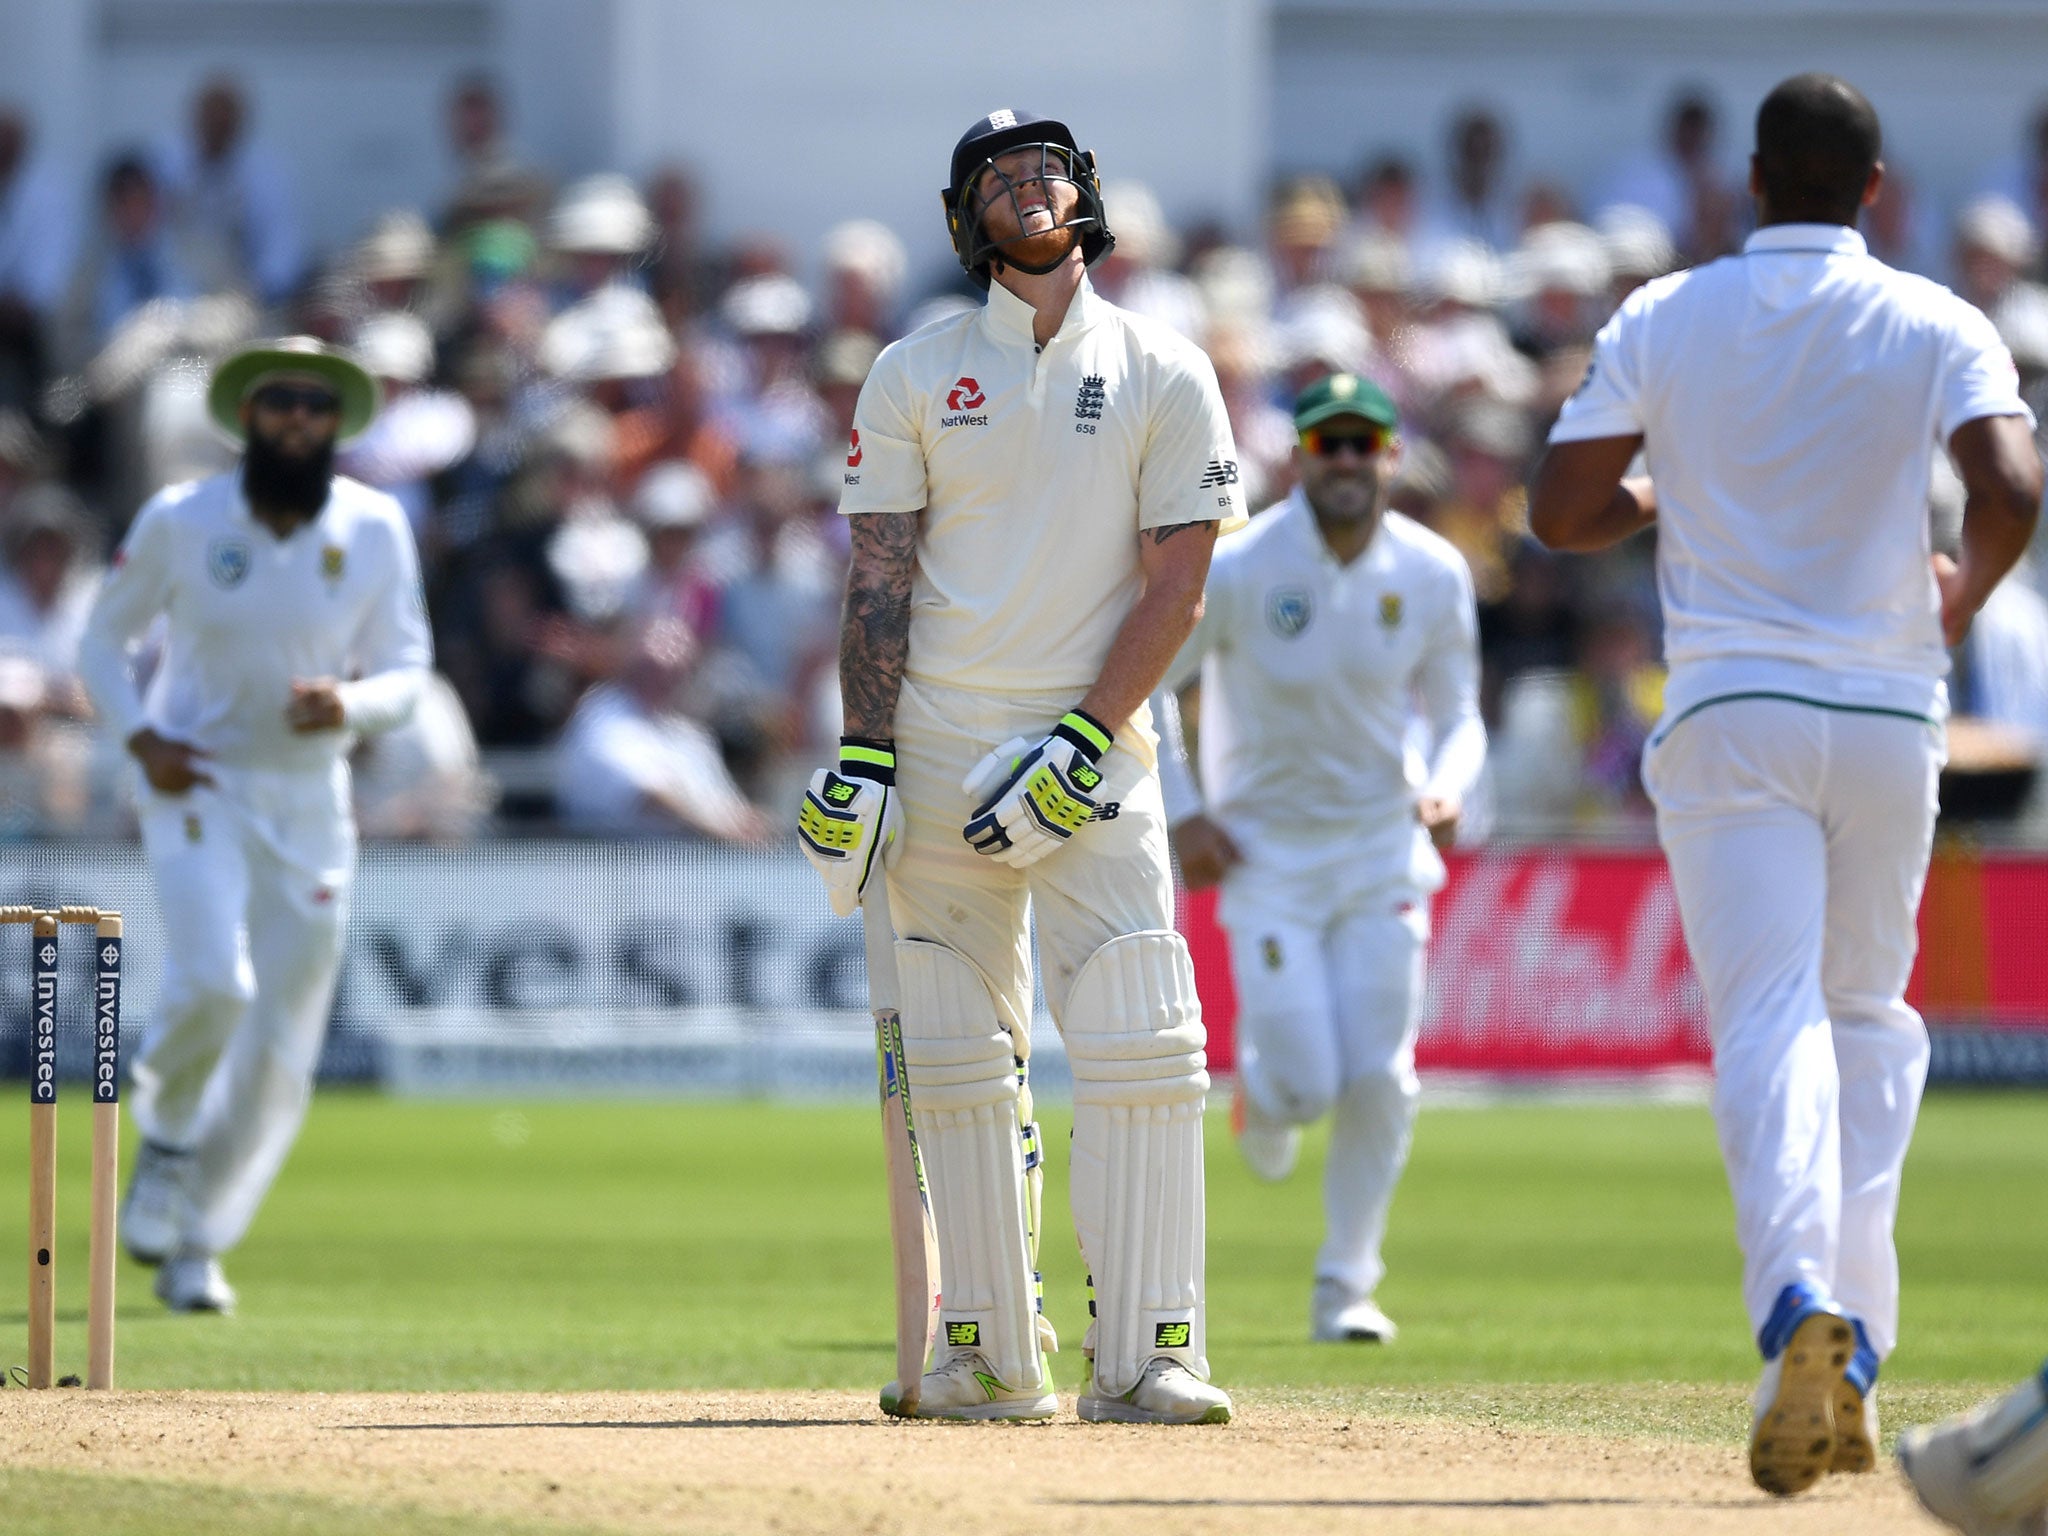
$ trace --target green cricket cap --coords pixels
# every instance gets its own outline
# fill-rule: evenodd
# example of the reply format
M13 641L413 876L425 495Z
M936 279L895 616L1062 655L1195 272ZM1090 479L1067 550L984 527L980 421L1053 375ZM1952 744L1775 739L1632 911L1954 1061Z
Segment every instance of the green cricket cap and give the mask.
M1356 374L1339 372L1319 379L1301 391L1294 402L1293 423L1297 431L1304 431L1340 416L1356 416L1391 430L1398 426L1398 410L1390 396L1378 384Z

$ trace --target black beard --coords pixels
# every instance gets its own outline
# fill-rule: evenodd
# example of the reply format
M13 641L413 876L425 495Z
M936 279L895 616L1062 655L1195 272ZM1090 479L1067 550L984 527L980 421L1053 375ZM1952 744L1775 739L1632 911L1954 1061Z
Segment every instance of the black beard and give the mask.
M242 467L242 489L252 507L310 517L316 516L329 498L336 444L331 437L303 457L281 453L272 443L252 432L247 438Z

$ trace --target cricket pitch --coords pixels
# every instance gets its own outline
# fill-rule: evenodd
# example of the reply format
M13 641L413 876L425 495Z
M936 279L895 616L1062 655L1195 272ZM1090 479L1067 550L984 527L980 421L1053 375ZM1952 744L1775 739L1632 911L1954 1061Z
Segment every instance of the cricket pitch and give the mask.
M1801 1499L1772 1501L1750 1487L1739 1446L1263 1405L1253 1395L1230 1426L1184 1429L1083 1425L1070 1416L1039 1426L902 1424L882 1418L870 1397L841 1392L320 1394L7 1392L0 1402L0 1466L125 1479L233 1494L306 1496L377 1518L388 1533L447 1517L565 1533L675 1531L786 1536L1130 1527L1195 1533L1348 1532L1592 1533L1931 1532L1890 1459L1865 1477L1832 1477Z

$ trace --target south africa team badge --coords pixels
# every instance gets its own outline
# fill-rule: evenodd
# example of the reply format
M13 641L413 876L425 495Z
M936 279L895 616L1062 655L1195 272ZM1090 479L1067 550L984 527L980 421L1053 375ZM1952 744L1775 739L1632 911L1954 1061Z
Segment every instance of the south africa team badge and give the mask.
M1379 600L1379 614L1381 625L1389 630L1399 626L1403 611L1402 597L1397 593L1384 593Z
M232 589L240 585L250 571L250 547L238 538L216 538L208 547L208 572L214 583L224 589Z
M342 547L330 545L323 548L321 566L323 576L331 583L339 580L344 573L345 561L345 553Z
M1266 612L1269 625L1275 634L1284 639L1293 639L1303 633L1312 621L1313 613L1310 594L1304 587L1287 587L1277 589L1268 594Z

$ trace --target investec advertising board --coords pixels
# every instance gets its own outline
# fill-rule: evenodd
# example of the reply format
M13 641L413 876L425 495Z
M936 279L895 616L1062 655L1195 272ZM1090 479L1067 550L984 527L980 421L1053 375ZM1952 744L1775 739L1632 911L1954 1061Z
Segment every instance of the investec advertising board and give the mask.
M794 852L735 853L670 842L514 841L450 850L375 845L364 850L324 1076L420 1092L644 1092L797 1096L872 1092L873 1053L858 922L833 918L814 877ZM1653 850L1519 849L1454 857L1449 887L1436 898L1428 997L1418 1058L1425 1077L1622 1078L1702 1072L1708 1061L1706 1022L1662 861ZM1925 944L1911 995L1935 1024L1937 1077L2048 1081L2048 885L2048 857L1982 856L1948 848L1937 857L1921 919ZM133 847L20 846L0 871L0 902L89 901L127 914L124 1019L131 1051L153 1020L164 940L146 870ZM1237 1000L1209 899L1195 899L1184 913L1211 1032L1211 1066L1230 1067ZM30 972L26 955L0 961L0 1058L15 1076L27 1071ZM1066 1079L1056 1034L1041 1014L1032 1052L1039 1083L1056 1096ZM90 1071L90 1019L63 1020L62 1072L81 1082ZM64 944L65 998L91 998L91 944Z

